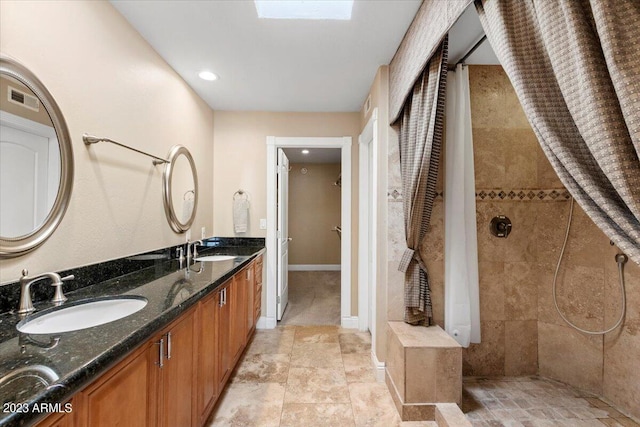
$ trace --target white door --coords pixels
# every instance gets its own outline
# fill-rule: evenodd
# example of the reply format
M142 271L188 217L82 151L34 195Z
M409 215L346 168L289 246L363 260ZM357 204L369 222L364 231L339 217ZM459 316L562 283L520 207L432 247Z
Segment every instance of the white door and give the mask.
M277 175L277 226L278 256L277 271L277 320L281 320L288 301L288 247L290 239L288 233L288 183L289 161L283 150L278 148Z
M29 233L43 223L54 200L49 198L49 179L57 179L55 171L50 171L49 155L51 138L27 131L13 126L3 121L0 128L0 235L7 237L18 237ZM54 183L56 191L58 182Z

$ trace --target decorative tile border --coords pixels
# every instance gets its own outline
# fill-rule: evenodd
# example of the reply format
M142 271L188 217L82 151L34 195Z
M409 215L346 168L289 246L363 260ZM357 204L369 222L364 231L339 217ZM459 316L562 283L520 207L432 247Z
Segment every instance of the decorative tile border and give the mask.
M401 191L401 189L389 189L387 194L388 198L388 201L395 202L401 202L403 199Z
M498 201L502 200L513 201L566 201L571 198L570 193L565 189L478 189L476 192L476 200L485 200Z
M567 189L561 189L476 189L476 201L566 201L570 200L571 196ZM387 194L389 202L401 202L403 198L400 189L389 189ZM436 192L436 199L443 199L443 192Z

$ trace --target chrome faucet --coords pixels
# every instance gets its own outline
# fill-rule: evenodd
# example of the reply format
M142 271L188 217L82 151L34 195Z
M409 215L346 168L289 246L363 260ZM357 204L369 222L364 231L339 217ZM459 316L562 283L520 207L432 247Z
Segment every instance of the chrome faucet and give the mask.
M201 240L196 240L198 241L190 242L192 243L187 242L187 264L189 264L191 260L191 259L195 259L198 255L196 247L196 244L203 245L203 241Z
M30 290L31 285L35 282L47 278L51 280L51 286L55 286L55 294L51 302L57 305L61 304L67 299L64 295L62 289L62 282L65 281L74 279L74 275L71 275L61 278L59 274L53 272L45 273L35 277L28 277L28 270L23 269L20 281L21 289L20 304L18 312L20 314L27 314L35 311L32 301Z

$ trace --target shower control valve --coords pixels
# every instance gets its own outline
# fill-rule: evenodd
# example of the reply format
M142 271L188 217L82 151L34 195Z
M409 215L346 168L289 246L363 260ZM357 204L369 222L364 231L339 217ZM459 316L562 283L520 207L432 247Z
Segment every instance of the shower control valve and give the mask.
M507 217L503 215L498 215L491 220L490 226L490 230L491 234L497 237L502 238L506 238L510 233L512 229L512 225L511 220Z

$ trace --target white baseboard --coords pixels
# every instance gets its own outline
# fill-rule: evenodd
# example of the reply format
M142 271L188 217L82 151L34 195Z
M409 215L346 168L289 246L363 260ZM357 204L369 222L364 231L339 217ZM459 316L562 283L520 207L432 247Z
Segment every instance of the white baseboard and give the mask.
M296 264L288 264L288 271L341 271L341 264L312 264L308 265L302 264L294 265Z
M275 328L277 324L277 320L273 317L269 317L261 316L258 320L257 324L256 325L256 329L273 329Z
M371 360L375 370L375 375L377 382L385 383L385 363L378 360L376 355L372 349L371 356Z
M357 316L346 316L341 318L341 325L343 328L352 329L358 329L359 327L359 320Z

